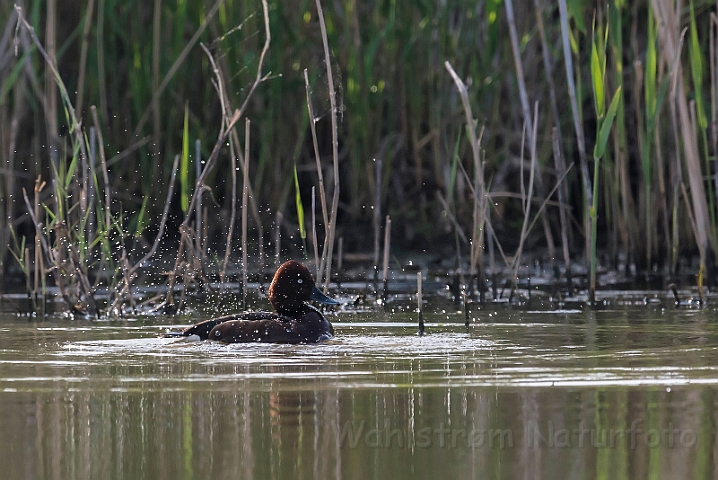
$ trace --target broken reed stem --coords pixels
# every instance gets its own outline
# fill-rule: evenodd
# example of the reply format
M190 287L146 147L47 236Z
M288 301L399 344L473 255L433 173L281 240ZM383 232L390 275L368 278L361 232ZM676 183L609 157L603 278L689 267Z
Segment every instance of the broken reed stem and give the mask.
M326 269L324 289L324 293L327 293L331 275L331 269L334 243L334 239L336 232L336 223L340 189L339 180L339 170L337 110L336 98L334 82L331 66L331 60L326 28L323 12L320 0L316 0L317 9L321 33L324 49L324 53L331 108L332 146L333 170L333 181L334 187L332 203L328 227L328 234L325 240L325 248L326 254L322 256L326 259Z
M424 322L423 315L423 307L422 284L422 274L420 270L417 274L417 292L418 314L418 334L422 336L425 332Z
M46 292L45 288L44 273L44 257L42 254L42 247L40 234L38 230L35 237L35 254L34 277L34 284L36 290L42 274L43 284L42 292L43 298L43 305L44 303L44 297ZM41 177L38 176L35 183L34 190L34 217L35 219L39 218L41 205L39 196L46 183L41 181Z
M450 63L446 61L444 65L454 81L460 96L465 114L474 165L474 202L473 227L471 251L471 271L472 277L478 274L477 283L481 304L485 298L484 288L485 284L484 255L484 229L487 218L487 202L485 196L485 184L483 166L480 156L480 149L481 135L477 138L474 119L466 86L456 73Z
M386 303L387 296L388 290L388 277L389 255L390 249L391 227L391 220L388 214L385 221L384 251L383 260L383 273L382 277L383 281L383 293L382 297L384 306Z
M242 216L242 309L246 311L247 305L246 301L247 294L248 272L248 256L247 247L248 243L247 234L248 214L247 210L249 182L249 170L250 122L249 117L245 121L245 146L243 172Z

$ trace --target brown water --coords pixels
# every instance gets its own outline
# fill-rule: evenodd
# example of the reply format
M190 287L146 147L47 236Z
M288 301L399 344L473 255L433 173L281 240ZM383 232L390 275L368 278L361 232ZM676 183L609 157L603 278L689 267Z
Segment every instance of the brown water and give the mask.
M193 318L139 317L118 321L80 321L57 315L43 319L0 313L0 475L1 479L103 479L374 478L613 478L718 478L718 445L716 441L718 376L718 331L715 307L679 309L653 304L597 310L519 311L505 307L477 312L471 328L464 328L462 314L442 305L425 314L429 335L417 337L413 313L339 312L330 316L338 336L323 345L228 345L157 338L168 326L192 323Z

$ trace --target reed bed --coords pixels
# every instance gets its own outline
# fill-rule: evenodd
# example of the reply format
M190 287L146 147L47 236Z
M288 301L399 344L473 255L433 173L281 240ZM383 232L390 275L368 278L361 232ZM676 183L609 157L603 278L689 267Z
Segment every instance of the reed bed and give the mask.
M679 273L692 272L691 286L714 285L718 244L718 131L716 2L655 0L597 3L535 0L516 12L513 2L418 2L410 9L382 3L306 1L290 6L262 1L199 3L86 2L0 4L0 113L0 266L5 278L19 277L33 296L44 290L48 278L65 293L68 308L97 315L93 295L101 285L117 292L109 305L118 312L133 305L132 286L164 271L169 285L206 290L215 273L223 282L235 275L245 285L253 271L263 277L265 246L272 246L276 257L310 255L299 231L304 227L303 209L311 205L312 239L318 281L329 289L336 239L343 237L343 252L374 252L370 274L378 278L381 217L391 217L393 251L420 251L449 262L460 276L470 271L465 293L483 301L489 282L497 292L495 256L504 258L504 279L515 283L520 268L539 258L563 268L567 294L584 285L572 281L584 275L587 299L592 300L605 270L666 277L666 284L680 283ZM172 287L163 305L180 306ZM242 233L234 235L235 220L241 215Z

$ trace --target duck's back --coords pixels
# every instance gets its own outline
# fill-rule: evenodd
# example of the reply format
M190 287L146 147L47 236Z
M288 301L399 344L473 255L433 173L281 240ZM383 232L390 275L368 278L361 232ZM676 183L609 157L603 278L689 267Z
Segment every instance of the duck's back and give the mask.
M333 337L333 327L320 311L308 305L304 305L301 311L291 317L272 314L251 319L244 316L239 319L235 319L218 323L209 332L207 339L229 343L267 342L274 343L314 343L326 340Z

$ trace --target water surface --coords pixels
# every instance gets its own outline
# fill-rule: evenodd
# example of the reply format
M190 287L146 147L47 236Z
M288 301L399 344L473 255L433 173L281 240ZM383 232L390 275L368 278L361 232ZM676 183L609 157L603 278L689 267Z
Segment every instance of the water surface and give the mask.
M137 479L337 478L348 479L387 478L718 478L718 449L716 442L718 371L718 332L715 307L674 309L665 305L620 306L601 309L519 310L504 306L473 312L471 327L464 327L464 315L448 304L431 307L425 313L428 335L416 336L415 312L384 313L375 308L332 313L337 338L319 345L231 345L158 338L163 331L191 323L203 314L186 317L140 316L110 321L74 320L61 315L39 318L0 313L0 438L2 479L70 478Z

